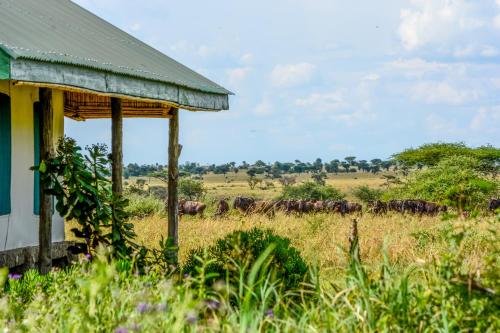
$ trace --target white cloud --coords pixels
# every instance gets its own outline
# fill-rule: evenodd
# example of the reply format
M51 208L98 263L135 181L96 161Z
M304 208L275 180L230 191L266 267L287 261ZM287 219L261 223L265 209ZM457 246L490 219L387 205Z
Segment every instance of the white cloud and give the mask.
M267 99L263 99L254 109L253 112L259 115L267 115L272 113L273 111L273 106L271 102Z
M342 93L338 92L332 92L328 93L311 93L308 97L304 98L300 98L295 100L295 104L300 107L317 112L330 112L338 110L347 106L347 104L344 100Z
M443 104L458 105L470 100L475 99L479 96L479 92L468 90L461 90L452 86L447 82L441 82L428 81L424 82L421 82L414 85L411 90L411 94L413 99L418 101L422 101L429 104Z
M494 17L493 20L493 26L498 29L500 29L500 15L498 15Z
M464 31L474 30L484 25L482 19L473 16L472 12L471 5L464 0L412 0L412 8L405 8L400 11L400 23L398 31L403 46L408 50L415 50L425 45L434 43L441 44L456 36L460 35Z
M493 57L499 55L499 53L498 49L492 46L488 45L489 46L486 46L482 49L481 54L482 55L486 57Z
M250 68L246 67L238 67L240 68L235 68L227 70L227 79L229 83L231 86L235 86L241 83L247 76L250 70Z
M480 108L472 119L470 123L470 129L478 131L498 131L498 128L500 128L500 105L496 105L498 106Z
M280 87L286 87L295 86L306 83L311 80L316 67L315 65L305 62L301 63L284 65L276 65L273 70L271 74L271 80L274 85Z
M244 53L240 58L240 62L244 64L249 64L253 62L254 57L252 53Z
M388 63L388 66L393 69L403 72L405 76L412 77L422 77L426 75L435 73L440 72L444 72L463 73L465 70L465 65L459 63L457 64L453 64L437 62L431 62L418 58L414 58L412 59L401 59L393 61Z
M372 73L367 75L362 78L362 81L377 81L381 78L380 77L379 75L375 73Z
M455 120L451 120L436 114L429 114L425 119L426 126L430 131L448 135L458 135L464 131L457 127Z
M202 57L207 57L212 54L214 50L213 48L206 45L200 45L198 48L198 54Z

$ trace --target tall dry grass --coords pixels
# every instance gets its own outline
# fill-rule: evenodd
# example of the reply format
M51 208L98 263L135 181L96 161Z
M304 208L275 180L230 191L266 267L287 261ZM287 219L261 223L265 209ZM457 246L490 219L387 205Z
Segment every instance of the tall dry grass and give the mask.
M293 245L299 249L306 260L320 268L323 276L335 276L346 264L345 251L348 245L348 237L352 216L343 217L330 214L312 214L299 217L279 214L272 219L258 215L246 216L233 212L229 217L221 219L194 217L182 217L179 226L179 235L180 257L182 262L190 250L199 247L204 247L213 243L218 239L235 230L247 230L255 227L271 229L280 235L290 238ZM414 263L428 262L447 249L445 234L449 228L459 229L463 224L462 219L444 221L439 217L402 216L397 214L382 216L365 215L358 216L361 254L363 263L376 268L383 260L384 251L395 266L403 268ZM166 238L167 222L165 217L154 216L134 221L139 243L149 247L156 247L162 236ZM488 218L483 218L473 222L467 222L468 230L474 234L473 241L468 246L468 266L479 266L481 255L487 248L486 236L488 225ZM474 229L469 228L474 222Z

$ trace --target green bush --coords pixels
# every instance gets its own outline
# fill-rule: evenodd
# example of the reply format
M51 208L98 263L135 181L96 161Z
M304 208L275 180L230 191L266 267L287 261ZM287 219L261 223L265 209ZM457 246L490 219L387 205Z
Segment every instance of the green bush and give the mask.
M490 197L498 194L499 189L499 185L498 181L484 175L481 171L482 163L473 157L455 156L444 159L435 166L427 169L415 172L404 185L393 188L383 196L387 199L421 199L436 202L454 207L460 210L466 209L469 210L477 209L484 206Z
M292 200L329 200L339 200L344 199L345 195L335 188L331 186L327 185L323 185L312 182L305 182L305 183L297 185L283 187L283 191L281 195L281 199Z
M353 194L356 198L365 203L378 200L381 198L384 192L383 190L371 188L365 185L363 185L358 187L353 190Z
M165 203L158 199L153 196L129 195L128 197L129 203L125 210L131 217L142 218L149 216L156 215L161 215L165 213Z
M297 289L305 279L309 268L302 258L299 251L290 245L290 239L274 234L271 230L262 230L254 227L251 231L236 231L217 241L214 245L207 248L200 248L191 251L188 255L182 272L194 277L199 275L200 258L209 263L205 269L204 274L213 275L205 281L210 284L216 280L225 278L227 282L237 284L242 272L247 273L257 261L260 255L272 245L275 247L267 262L273 281L286 290Z
M188 178L180 178L178 186L179 197L183 199L190 200L195 200L199 201L205 196L206 190L202 181L192 179Z

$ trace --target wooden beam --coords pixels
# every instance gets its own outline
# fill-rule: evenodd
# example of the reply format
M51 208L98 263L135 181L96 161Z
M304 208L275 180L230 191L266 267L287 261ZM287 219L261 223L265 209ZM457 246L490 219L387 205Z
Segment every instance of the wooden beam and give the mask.
M123 189L122 179L123 169L123 118L122 101L118 98L112 97L111 100L112 132L112 189L113 195L122 195Z
M177 265L178 261L178 221L179 217L178 210L178 180L179 174L178 165L178 161L182 148L179 144L179 113L177 108L173 108L170 112L171 117L169 120L169 136L168 159L168 197L167 201L168 221L168 243L171 249L172 249L169 254L169 259L172 264Z
M40 204L39 227L39 248L38 263L40 274L45 274L49 273L52 267L52 199L44 186L40 186ZM53 134L53 119L52 96L52 90L48 88L39 88L39 98L41 114L40 141L40 161L42 162L54 157Z

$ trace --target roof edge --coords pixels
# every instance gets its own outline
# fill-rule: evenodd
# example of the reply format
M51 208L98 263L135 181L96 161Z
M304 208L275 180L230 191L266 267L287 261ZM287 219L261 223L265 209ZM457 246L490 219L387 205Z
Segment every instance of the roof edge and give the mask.
M134 98L140 98L169 103L179 107L195 111L217 111L229 109L229 94L209 93L173 84L135 77L124 74L112 73L80 66L30 60L19 58L11 61L11 79L24 82L53 85L64 87L82 89L110 95L119 95Z

